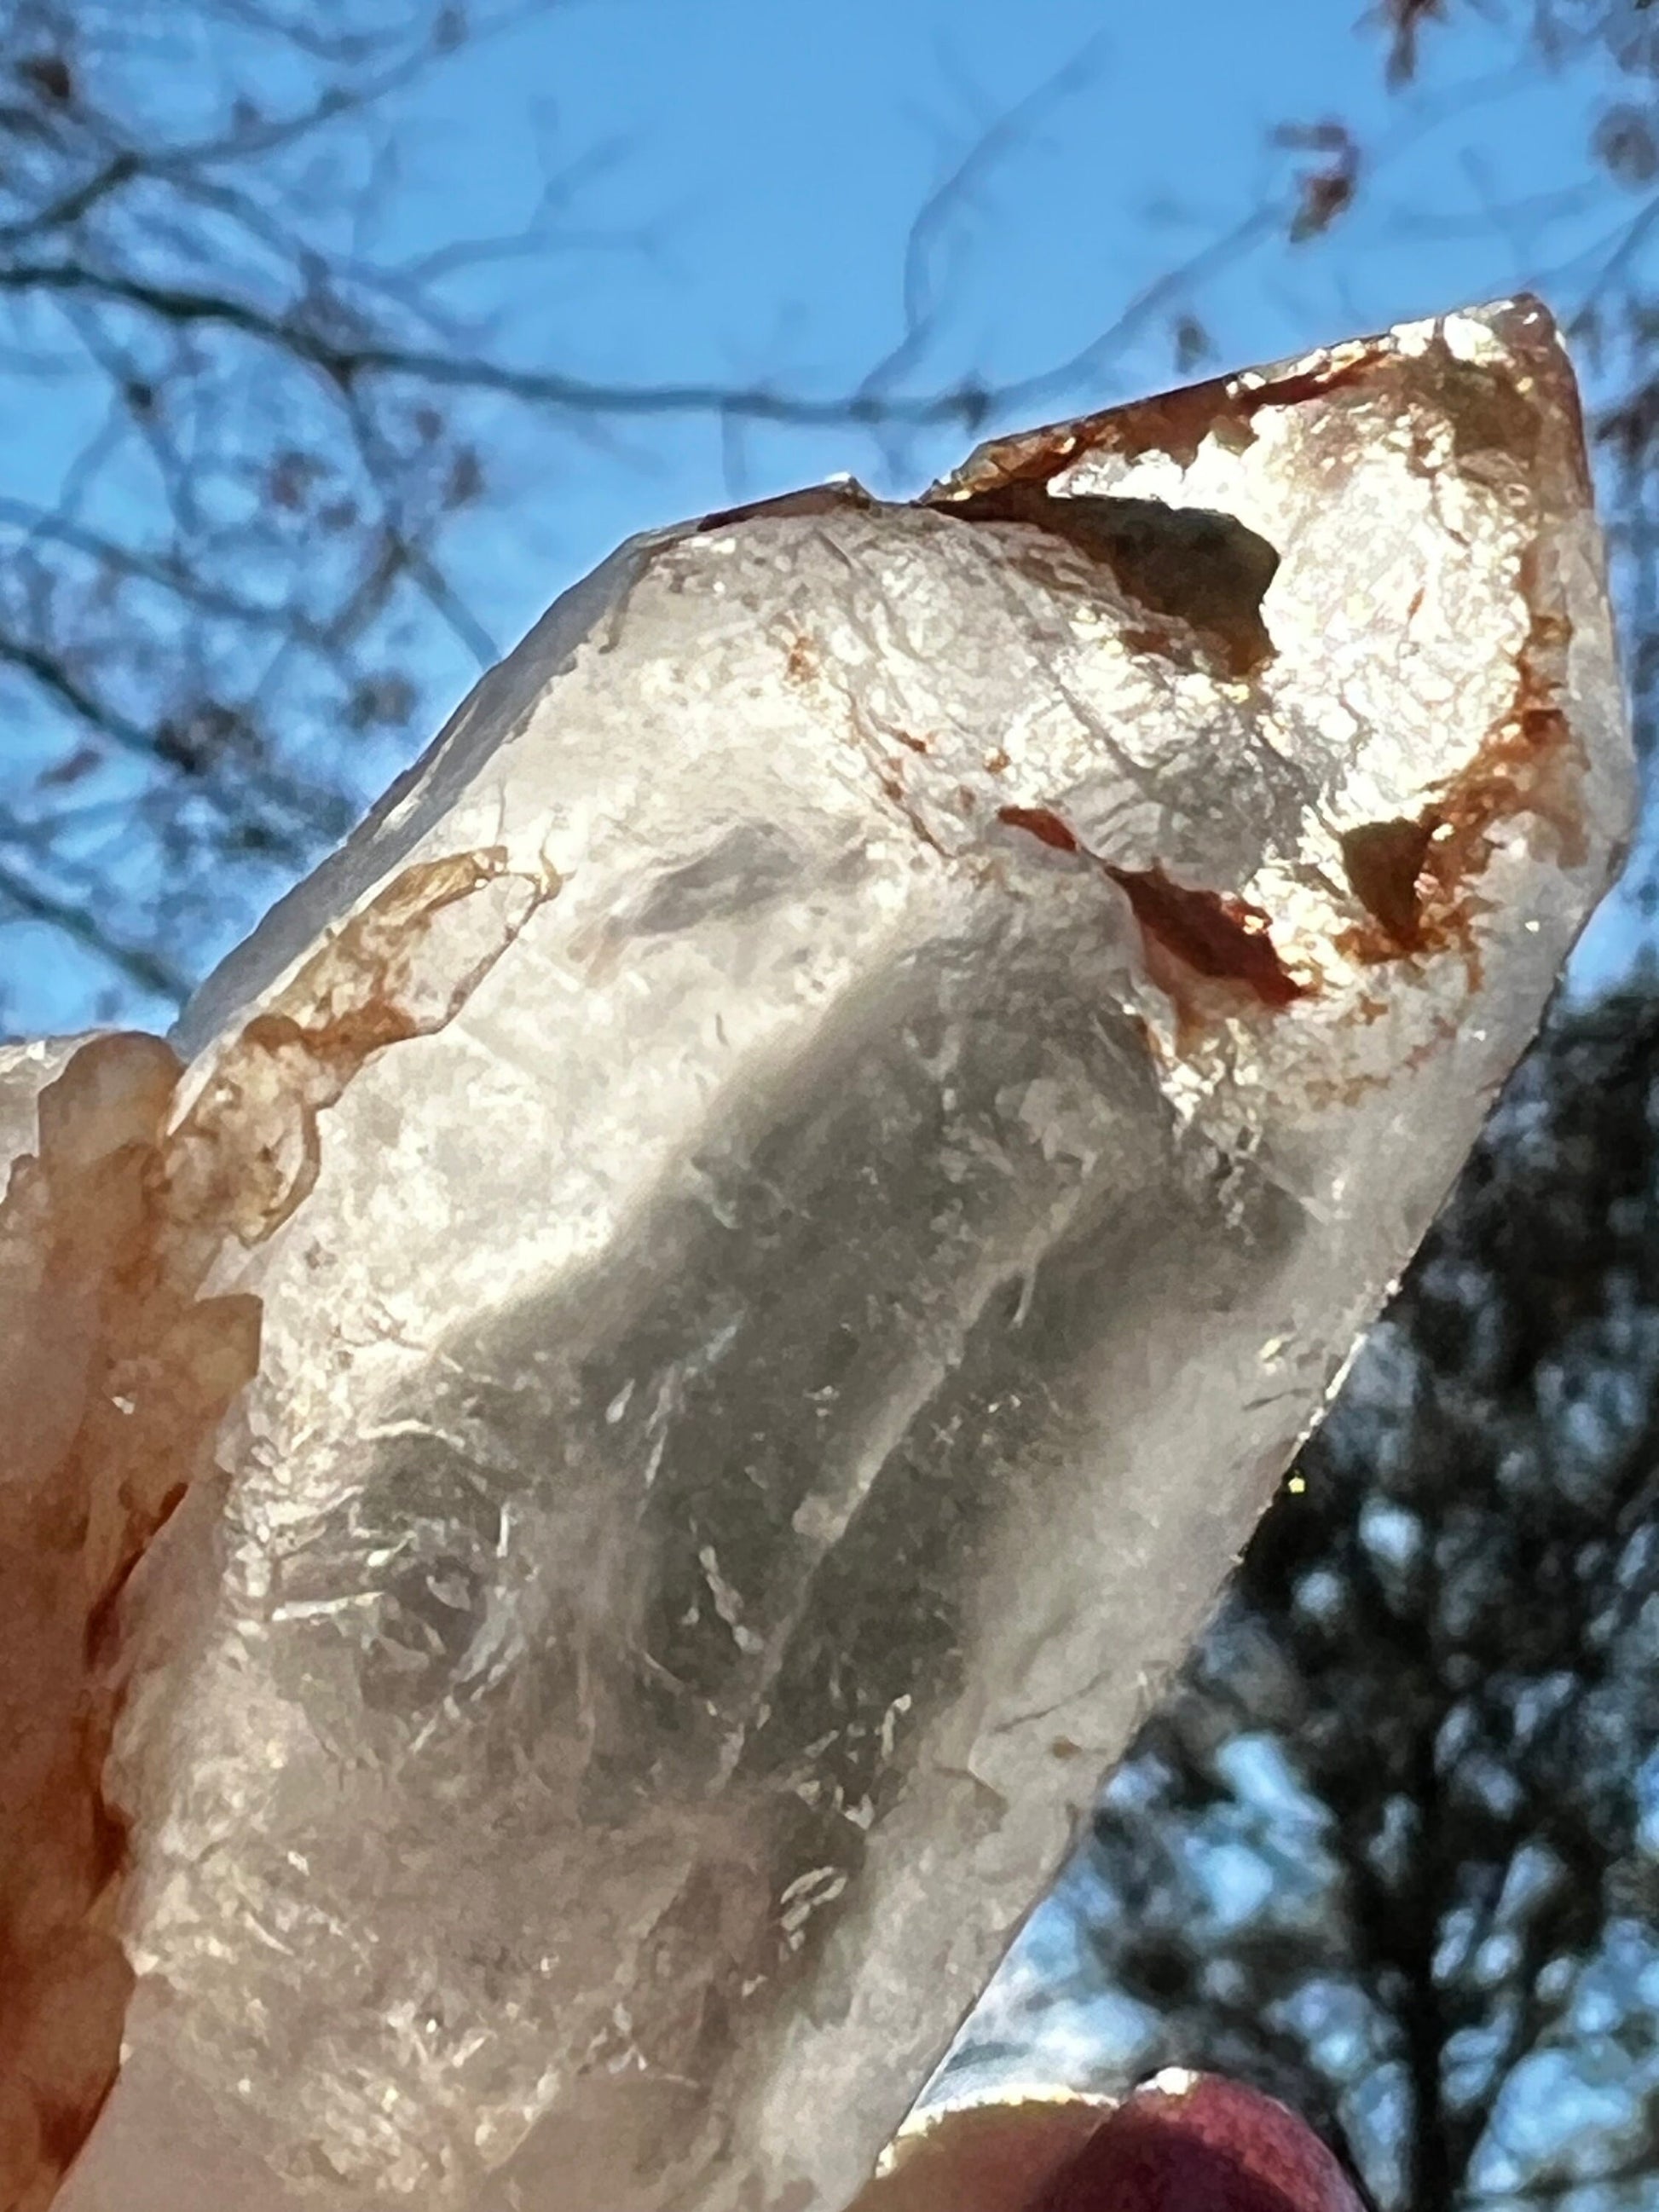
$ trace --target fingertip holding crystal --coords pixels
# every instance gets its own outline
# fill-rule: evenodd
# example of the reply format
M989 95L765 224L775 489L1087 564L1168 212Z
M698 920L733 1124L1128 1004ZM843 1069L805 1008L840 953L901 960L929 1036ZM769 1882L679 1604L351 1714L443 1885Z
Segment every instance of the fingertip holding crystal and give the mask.
M1074 2093L1027 2090L934 2109L903 2130L851 2212L1362 2212L1358 2191L1335 2156L1304 2122L1279 2101L1240 2082L1170 2066L1121 2099L1085 2098Z

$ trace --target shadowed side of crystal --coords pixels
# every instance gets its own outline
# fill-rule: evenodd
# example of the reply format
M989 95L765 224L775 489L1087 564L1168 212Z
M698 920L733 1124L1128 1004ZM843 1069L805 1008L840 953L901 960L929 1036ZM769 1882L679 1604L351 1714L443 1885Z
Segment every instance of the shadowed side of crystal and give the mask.
M1054 497L1041 484L1016 480L955 501L939 510L966 520L1014 522L1055 535L1105 564L1132 599L1156 612L1177 618L1235 677L1249 675L1272 655L1273 641L1261 616L1261 604L1279 564L1278 552L1266 540L1229 514L1133 498Z

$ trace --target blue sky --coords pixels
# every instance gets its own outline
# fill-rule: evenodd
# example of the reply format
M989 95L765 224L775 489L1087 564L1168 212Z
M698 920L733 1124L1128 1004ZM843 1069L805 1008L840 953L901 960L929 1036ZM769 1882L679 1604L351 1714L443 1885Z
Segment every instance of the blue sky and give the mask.
M562 271L535 270L516 309L514 346L622 380L677 374L846 389L899 337L905 237L914 214L984 129L1073 64L1075 81L1054 97L945 233L940 337L908 380L924 387L971 369L998 383L1042 373L1086 347L1145 287L1224 235L1285 183L1290 161L1267 143L1276 125L1339 117L1386 156L1356 214L1322 243L1239 253L1192 293L1226 361L1247 360L1513 287L1563 253L1562 241L1493 223L1491 211L1584 174L1589 86L1501 70L1505 48L1477 27L1439 40L1425 95L1403 103L1383 90L1381 43L1347 0L1188 0L1162 7L1088 0L848 0L826 9L757 0L581 0L466 57L429 88L399 213L411 234L511 230L536 192L535 115L555 116L561 156L611 148L611 165L578 200L575 222L649 233L653 251L574 254ZM753 442L736 487L717 434L705 425L650 441L652 470L595 465L567 482L556 529L571 568L587 566L627 527L725 495L872 459L844 435ZM1036 407L1097 404L1170 379L1168 314ZM908 459L919 468L950 458L954 438Z
M492 262L465 286L470 301L499 311L499 348L519 360L625 382L763 380L823 395L854 388L902 337L907 237L918 210L999 118L1016 118L1003 157L978 164L972 191L948 200L927 260L930 341L903 372L908 389L933 391L970 376L1025 387L1000 424L1071 413L1177 380L1170 334L1176 313L1194 313L1214 343L1215 366L1235 365L1544 279L1554 300L1571 309L1593 275L1597 246L1628 207L1608 183L1553 222L1549 202L1583 183L1596 82L1583 70L1560 80L1513 67L1514 44L1468 12L1431 41L1425 86L1403 100L1384 89L1382 37L1351 0L567 0L459 53L392 112L399 152L384 239L405 253L520 230L549 167L578 179L550 254ZM910 491L960 454L956 431L887 449L850 432L726 436L707 418L550 436L504 416L495 423L495 496L469 517L451 548L452 574L489 635L504 650L562 589L634 530L848 468L883 490ZM1275 125L1340 118L1373 156L1356 210L1325 238L1292 247L1283 235L1297 156L1271 143ZM86 424L72 390L0 386L1 489L33 490L76 450ZM48 1027L87 1018L91 988L25 930L0 937L14 1021ZM478 672L437 625L415 646L441 706L461 695ZM1195 274L1121 330L1123 311L1189 264ZM376 783L400 762L375 759Z
M1040 374L1085 348L1146 286L1218 240L1286 181L1289 160L1268 144L1274 125L1336 116L1390 155L1354 217L1322 242L1291 252L1273 241L1218 269L1193 296L1226 361L1246 360L1516 286L1558 242L1504 234L1489 210L1583 174L1588 88L1579 80L1495 84L1504 50L1478 27L1438 42L1429 97L1402 104L1383 90L1381 42L1347 0L1188 0L1163 7L1078 0L843 0L832 8L779 6L776 0L580 0L464 57L423 94L398 213L410 236L511 231L535 198L538 122L566 161L607 150L610 162L578 198L574 222L645 237L643 248L578 252L517 276L514 349L626 380L673 375L770 380L823 391L854 385L901 336L904 240L914 214L986 127L1073 64L1075 72L945 232L939 338L909 378L923 387L973 370L998 383ZM842 465L880 476L879 462L846 435L750 440L733 466L714 428L700 424L629 441L633 450L563 474L535 526L564 574L585 568L629 527ZM1098 403L1170 380L1168 314L1032 410ZM902 458L900 481L950 458L956 439ZM550 577L524 574L515 628L538 611ZM1442 236L1408 229L1408 215L1453 226ZM1454 108L1435 129L1426 110Z

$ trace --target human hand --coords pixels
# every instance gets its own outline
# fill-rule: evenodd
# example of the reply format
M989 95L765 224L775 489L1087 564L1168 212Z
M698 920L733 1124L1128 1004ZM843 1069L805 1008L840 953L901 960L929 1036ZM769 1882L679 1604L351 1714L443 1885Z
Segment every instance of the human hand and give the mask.
M1118 2104L1073 2096L1034 2097L947 2108L904 2130L853 2212L1361 2212L1359 2198L1334 2156L1285 2106L1234 2081L1170 2069Z

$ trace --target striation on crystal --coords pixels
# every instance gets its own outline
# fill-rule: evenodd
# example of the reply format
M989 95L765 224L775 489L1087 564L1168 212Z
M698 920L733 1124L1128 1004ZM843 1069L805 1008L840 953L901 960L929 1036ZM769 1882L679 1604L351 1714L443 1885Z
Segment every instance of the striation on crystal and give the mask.
M114 1745L87 1789L125 1838L124 1863L61 1910L120 1930L137 1982L105 1990L96 2028L122 2069L58 2202L65 2212L839 2212L854 2196L1046 1878L1425 1225L1539 1013L1627 829L1632 769L1573 384L1545 310L1521 300L989 446L915 506L834 486L635 541L554 608L365 823L203 988L129 1163L156 1241L117 1303L119 1342L79 1364L45 1341L7 1367L8 1423L62 1399L61 1435L27 1479L125 1495L110 1376L130 1352L178 1413L173 1486L137 1499L94 1647L70 1638L56 1686L110 1713ZM0 1328L31 1287L31 1190L84 1212L98 1146L50 1148L100 1045L0 1074L0 1126L26 1148L0 1223ZM86 2130L82 2108L39 2142L38 2188Z

